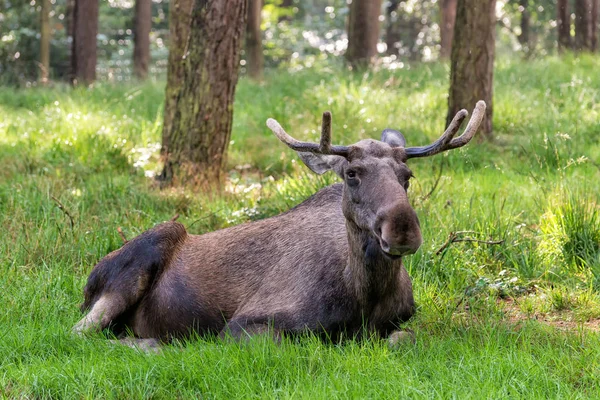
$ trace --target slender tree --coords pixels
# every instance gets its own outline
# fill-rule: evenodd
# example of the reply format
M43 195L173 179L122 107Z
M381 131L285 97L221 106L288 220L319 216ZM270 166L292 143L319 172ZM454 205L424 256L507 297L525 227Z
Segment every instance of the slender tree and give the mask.
M558 0L557 5L557 17L558 39L558 48L561 52L571 47L571 23L570 18L569 5L568 0Z
M133 55L134 69L135 76L139 79L144 79L147 77L150 59L150 34L152 22L152 4L151 0L136 0L135 6L134 25L134 51Z
M75 0L73 15L73 35L71 57L72 79L72 83L90 84L94 82L96 78L97 46L96 39L98 31L98 0Z
M188 45L192 12L192 8L194 4L194 0L171 0L169 7L169 53L165 99L161 154L165 158L168 149L170 148L170 139L176 107L176 101L184 80L184 71L185 53Z
M591 19L591 30L592 28L591 37L591 51L595 53L598 49L598 30L599 22L598 17L599 19L600 0L592 0Z
M458 0L453 44L452 46L449 100L449 108L446 122L447 126L459 110L464 108L471 109L478 100L483 100L487 103L486 116L481 125L484 134L491 139L492 125L493 70L495 51L495 10L496 0Z
M524 47L528 47L529 45L530 20L529 0L519 0L519 8L521 15L520 26L521 30L520 34L518 38L519 43Z
M247 66L248 75L254 79L260 79L262 76L264 61L262 42L261 20L262 0L248 0L248 11L246 28L246 44Z
M50 0L41 0L41 18L40 41L40 54L41 76L41 80L42 84L46 84L48 82L50 65L50 40L51 36L50 17L51 5Z
M440 10L440 58L449 58L451 54L456 12L457 0L439 0Z
M574 48L579 51L590 51L592 48L592 27L593 23L591 18L592 14L592 0L575 0L575 33Z
M382 0L353 0L350 6L348 25L348 46L345 57L349 64L355 68L368 66L377 53L377 42L379 37L380 25L379 19L381 8Z
M282 0L280 6L282 8L284 8L290 10L294 5L294 0ZM291 21L292 19L291 15L288 13L284 14L286 15L282 15L278 18L279 22L286 21Z
M188 49L183 70L183 80L177 96L168 141L168 147L163 150L165 162L162 178L171 181L191 183L202 186L213 186L221 183L224 168L226 164L226 152L230 139L232 124L234 95L238 77L239 62L242 40L247 16L247 0L197 0L193 8Z
M384 41L386 44L386 54L397 54L396 44L401 40L400 31L400 27L398 23L398 18L397 11L399 6L400 0L389 0L386 4L385 10L386 16L386 22L384 36Z

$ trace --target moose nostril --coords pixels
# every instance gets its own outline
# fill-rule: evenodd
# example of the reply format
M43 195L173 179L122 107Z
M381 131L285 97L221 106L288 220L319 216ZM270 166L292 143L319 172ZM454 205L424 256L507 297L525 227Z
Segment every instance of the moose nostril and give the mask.
M388 243L388 242L384 241L386 240L380 239L380 245L382 249L386 252L388 252L390 251L390 247Z

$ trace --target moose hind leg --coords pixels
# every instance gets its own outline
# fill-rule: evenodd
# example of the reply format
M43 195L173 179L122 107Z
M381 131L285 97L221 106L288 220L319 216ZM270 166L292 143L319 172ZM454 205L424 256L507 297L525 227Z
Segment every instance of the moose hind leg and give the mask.
M181 224L174 222L169 222L157 226L143 233L127 243L122 247L106 256L95 266L90 275L84 290L85 301L82 306L82 310L90 310L73 328L73 332L78 334L105 329L112 323L118 321L121 316L129 314L140 301L152 289L153 284L168 266L171 260L187 236L185 229Z

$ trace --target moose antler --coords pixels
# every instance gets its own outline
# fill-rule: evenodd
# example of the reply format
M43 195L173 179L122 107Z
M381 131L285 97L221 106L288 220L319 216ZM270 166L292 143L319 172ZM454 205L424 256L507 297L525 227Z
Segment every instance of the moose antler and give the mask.
M483 100L479 100L476 105L472 115L462 135L453 139L464 119L467 117L468 113L465 109L461 110L457 113L448 127L441 137L433 143L427 146L415 147L410 147L405 149L407 158L426 157L445 151L466 145L472 138L478 129L484 117L486 108L486 104Z
M336 155L346 157L348 156L349 148L348 146L331 145L331 113L327 111L323 113L321 135L320 143L302 142L295 139L285 132L285 131L277 121L271 118L267 119L267 125L280 140L293 150L303 152L308 152L329 155Z

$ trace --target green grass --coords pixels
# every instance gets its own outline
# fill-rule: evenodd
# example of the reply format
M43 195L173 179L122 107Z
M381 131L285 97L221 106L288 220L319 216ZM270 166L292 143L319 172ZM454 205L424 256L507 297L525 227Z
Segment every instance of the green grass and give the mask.
M237 88L228 185L223 196L208 196L179 187L161 191L149 176L159 170L158 157L162 118L163 85L150 83L140 86L99 85L92 89L71 89L60 85L49 89L0 89L0 346L0 393L3 397L164 398L184 397L231 398L504 398L597 398L600 369L600 153L600 59L590 57L551 58L525 63L498 59L495 77L494 144L475 141L464 149L409 163L416 177L409 193L421 220L424 243L418 253L405 259L412 278L419 312L406 326L416 331L417 342L392 351L377 337L359 343L327 344L310 337L274 344L259 337L245 345L204 338L173 344L158 355L141 354L132 349L110 345L101 334L83 339L70 336L69 329L78 320L83 284L96 261L122 244L117 227L129 238L176 214L192 233L200 233L280 213L336 180L335 176L314 177L265 127L266 118L275 117L294 137L317 140L321 113L328 108L333 114L333 142L346 144L367 137L377 137L385 126L401 129L411 145L425 145L441 135L445 121L448 65L419 63L408 69L354 75L325 68L297 72L271 71L260 85L242 78ZM451 232L470 231L468 237L484 240L504 240L500 245L454 242L437 254Z

